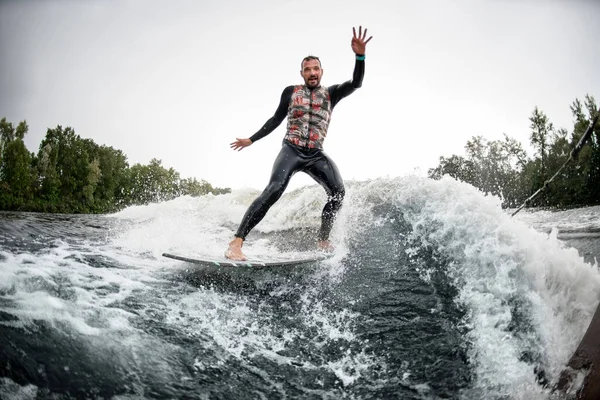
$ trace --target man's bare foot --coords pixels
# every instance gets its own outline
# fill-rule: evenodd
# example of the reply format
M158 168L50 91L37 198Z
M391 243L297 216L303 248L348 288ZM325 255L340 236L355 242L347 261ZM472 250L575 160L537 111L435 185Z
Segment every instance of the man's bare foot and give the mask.
M243 240L239 237L235 237L230 243L228 248L224 255L227 258L236 261L243 261L247 260L246 256L243 253L241 249L243 244Z
M328 252L332 252L336 249L334 247L329 240L321 240L319 241L318 242L318 249L322 251Z

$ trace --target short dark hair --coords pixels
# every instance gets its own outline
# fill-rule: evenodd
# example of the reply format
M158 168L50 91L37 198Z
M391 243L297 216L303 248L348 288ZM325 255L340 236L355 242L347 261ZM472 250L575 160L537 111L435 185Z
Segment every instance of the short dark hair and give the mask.
M303 65L305 61L313 60L317 60L319 62L319 66L322 67L321 65L321 61L320 61L319 57L311 55L305 56L301 63L301 70L303 69Z

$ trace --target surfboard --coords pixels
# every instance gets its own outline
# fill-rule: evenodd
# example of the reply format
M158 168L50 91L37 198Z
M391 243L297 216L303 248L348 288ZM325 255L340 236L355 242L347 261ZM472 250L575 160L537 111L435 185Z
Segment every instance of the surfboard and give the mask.
M205 266L228 267L244 267L259 268L274 267L295 266L313 263L331 258L334 254L325 254L311 255L304 258L300 258L277 260L260 260L234 261L226 259L204 259L191 257L168 253L163 253L162 256L173 259L186 262Z

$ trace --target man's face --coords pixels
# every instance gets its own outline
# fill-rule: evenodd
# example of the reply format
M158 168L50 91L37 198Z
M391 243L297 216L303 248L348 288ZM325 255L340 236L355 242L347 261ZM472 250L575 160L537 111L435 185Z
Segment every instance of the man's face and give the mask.
M311 89L315 88L319 86L323 71L318 60L312 59L303 62L303 66L301 74L304 79L306 85Z

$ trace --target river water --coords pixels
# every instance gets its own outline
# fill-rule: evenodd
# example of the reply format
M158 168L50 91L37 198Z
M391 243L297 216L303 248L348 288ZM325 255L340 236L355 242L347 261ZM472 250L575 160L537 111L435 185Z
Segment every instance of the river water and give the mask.
M470 186L447 178L440 181L410 177L348 183L346 200L331 237L337 249L334 258L307 266L253 270L246 268L204 268L161 257L163 252L220 258L244 212L258 192L242 189L223 196L184 197L163 203L132 207L110 216L0 213L0 397L4 399L137 398L168 399L547 399L560 372L583 336L600 298L600 206L560 212L524 210L512 218L496 198L485 196ZM314 241L326 195L319 186L309 186L285 194L250 235L243 250L252 258L293 257L314 251Z

